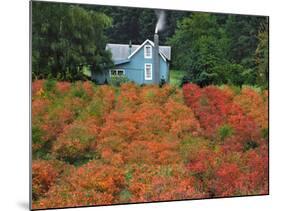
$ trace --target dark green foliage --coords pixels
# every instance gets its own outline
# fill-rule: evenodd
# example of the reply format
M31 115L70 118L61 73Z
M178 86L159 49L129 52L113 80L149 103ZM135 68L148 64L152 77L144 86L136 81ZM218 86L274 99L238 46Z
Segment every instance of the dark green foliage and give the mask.
M99 71L104 71L113 66L110 53L105 50L106 43L127 43L140 44L147 39L153 40L153 36L157 19L157 10L141 8L114 7L91 5L77 5L58 3L32 2L32 14L33 18L32 27L32 79L51 78L71 81L91 79L89 75L85 76L83 68L87 67L92 74ZM182 82L186 81L196 83L202 87L212 84L228 84L238 86L245 84L252 85L257 85L264 88L268 88L268 53L269 49L268 42L268 21L266 17L219 14L213 14L194 12L175 11L165 10L166 19L164 29L159 32L159 41L160 45L169 44L172 48L171 68L184 71L186 76ZM117 81L117 86L121 84Z
M254 62L254 57L255 51L257 47L258 41L257 36L260 26L266 19L265 17L253 16L229 15L227 19L226 23L224 27L227 35L230 39L229 40L229 48L230 50L228 54L228 58L233 62L231 63L237 63L242 65L248 68L252 68L255 66Z
M262 129L261 134L262 132L262 137L267 140L269 139L269 128L266 128Z
M172 66L176 69L186 70L186 76L193 82L203 86L214 84L231 84L239 86L246 84L255 85L257 78L257 67L255 63L255 54L258 44L257 34L260 26L266 19L265 17L228 15L219 15L203 13L193 13L190 17L181 19L178 23L175 34L168 40L167 44L171 45L173 50L172 59ZM268 81L268 71L265 67L268 61L266 49L268 50L268 46L266 46L268 33L266 29L263 35L260 31L259 47L256 53L256 63L260 64L260 68L262 72L260 75L264 78L263 81Z
M255 53L255 59L257 67L257 84L267 89L269 84L269 42L268 27L268 23L262 24L258 35L258 46Z
M227 61L225 60L226 56L226 51L228 43L228 40L223 29L217 24L216 16L204 13L194 13L188 18L184 18L182 21L178 22L178 28L173 37L169 39L168 44L172 45L173 51L172 58L173 64L178 69L187 70L187 76L191 78L192 81L202 85L208 85L216 82L221 83L221 77L218 71L218 67L222 67Z
M220 127L218 131L220 140L223 141L225 140L225 138L229 137L233 134L233 130L231 126L226 124L224 125L223 125Z
M48 92L50 92L54 91L56 84L56 80L50 79L49 79L45 81L44 86L44 90Z
M121 86L121 84L129 82L129 79L125 76L111 76L109 83L110 85L117 86L117 87Z
M244 145L244 151L246 151L257 148L259 145L257 142L250 140L251 141L247 141Z
M130 201L130 197L132 196L131 192L127 189L125 189L121 191L120 194L120 202L125 203L129 203Z
M42 138L44 134L42 130L37 126L32 125L32 141L33 145L32 150L32 155L33 159L43 159L48 160L50 159L51 143L51 142L46 141L42 140Z
M41 144L43 143L42 138L43 133L40 129L40 128L36 126L32 126L32 143L37 144Z
M80 87L81 88L75 87L71 90L73 96L79 98L85 98L86 96L86 92Z
M188 76L183 76L181 82L180 87L181 87L185 84L191 82L191 78Z
M131 40L133 44L140 44L147 39L153 40L153 37L157 20L156 11L152 9L138 8L114 7L99 6L95 6L87 5L88 6L83 6L89 10L92 10L104 13L112 18L112 27L106 30L106 34L109 38L109 41L113 43L121 43L126 44ZM165 11L166 20L164 30L160 31L159 42L161 45L165 43L168 37L170 37L174 34L176 26L177 21L183 17L187 17L192 13L181 11Z
M165 79L163 78L161 78L159 85L160 88L164 86L166 83Z
M81 7L67 4L59 3L33 2L32 5L32 66L33 78L45 78L49 77L58 79L59 80L67 80L71 81L78 80L82 80L85 78L82 70L85 65L90 66L95 71L104 69L111 64L109 52L105 51L106 38L104 35L104 29L111 25L111 19L107 16L105 14L86 10Z

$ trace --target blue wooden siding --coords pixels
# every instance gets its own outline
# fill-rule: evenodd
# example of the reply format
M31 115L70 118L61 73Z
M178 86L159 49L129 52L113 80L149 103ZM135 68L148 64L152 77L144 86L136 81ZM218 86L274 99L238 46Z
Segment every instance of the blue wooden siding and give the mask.
M115 69L123 69L125 70L125 74L129 79L130 80L134 81L139 84L152 84L153 82L153 77L152 80L145 80L145 76L144 67L146 63L151 63L152 65L152 76L154 71L153 62L153 55L152 58L144 58L144 46L143 48L139 50L136 54L131 57L131 61L127 63L118 65L116 65ZM160 80L162 77L167 81L168 81L169 73L169 66L167 61L166 63L160 55Z
M109 72L107 71L103 71L105 72L95 72L93 75L92 79L98 84L104 84L106 79L108 80L109 78Z

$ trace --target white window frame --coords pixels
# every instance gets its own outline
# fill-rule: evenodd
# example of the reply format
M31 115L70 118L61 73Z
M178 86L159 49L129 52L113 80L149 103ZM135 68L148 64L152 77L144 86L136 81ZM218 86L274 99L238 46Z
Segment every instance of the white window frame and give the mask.
M152 46L150 45L145 45L144 48L144 58L152 58L152 53L153 55L152 50ZM147 48L151 49L148 51L150 51L150 55L148 57L147 54Z
M112 77L112 73L111 75L112 71L116 72L116 74L114 76L116 77L125 76L125 70L123 69L110 69L109 72L109 76ZM124 73L122 75L118 75L118 72L121 71Z
M152 80L153 76L153 74L152 63L145 63L144 68L144 69L145 80ZM151 75L149 78L147 75L147 66L150 66L151 71Z

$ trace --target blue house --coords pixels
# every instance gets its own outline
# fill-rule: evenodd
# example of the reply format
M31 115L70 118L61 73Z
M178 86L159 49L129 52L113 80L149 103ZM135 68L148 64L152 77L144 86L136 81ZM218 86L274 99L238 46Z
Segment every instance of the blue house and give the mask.
M102 73L92 75L92 78L99 83L104 83L106 79L110 81L110 77L126 76L130 80L135 82L138 84L159 84L161 80L165 80L165 82L169 82L169 64L171 57L171 46L159 46L158 34L154 34L154 42L148 39L144 41L141 45L123 44L107 44L106 47L107 50L111 51L112 57L114 64L114 68Z

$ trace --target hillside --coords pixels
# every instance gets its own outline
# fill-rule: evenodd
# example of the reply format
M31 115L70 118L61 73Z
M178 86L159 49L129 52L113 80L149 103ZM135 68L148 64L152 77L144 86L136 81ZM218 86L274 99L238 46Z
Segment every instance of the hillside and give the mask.
M37 80L32 83L32 152L33 156L32 169L32 184L33 208L48 208L93 205L115 204L133 202L157 201L247 195L268 194L268 91L258 91L248 87L239 88L226 86L209 86L201 88L193 84L187 84L181 89L167 85L161 88L153 85L139 86L128 82L119 87L94 85L90 82L58 82L50 80Z

